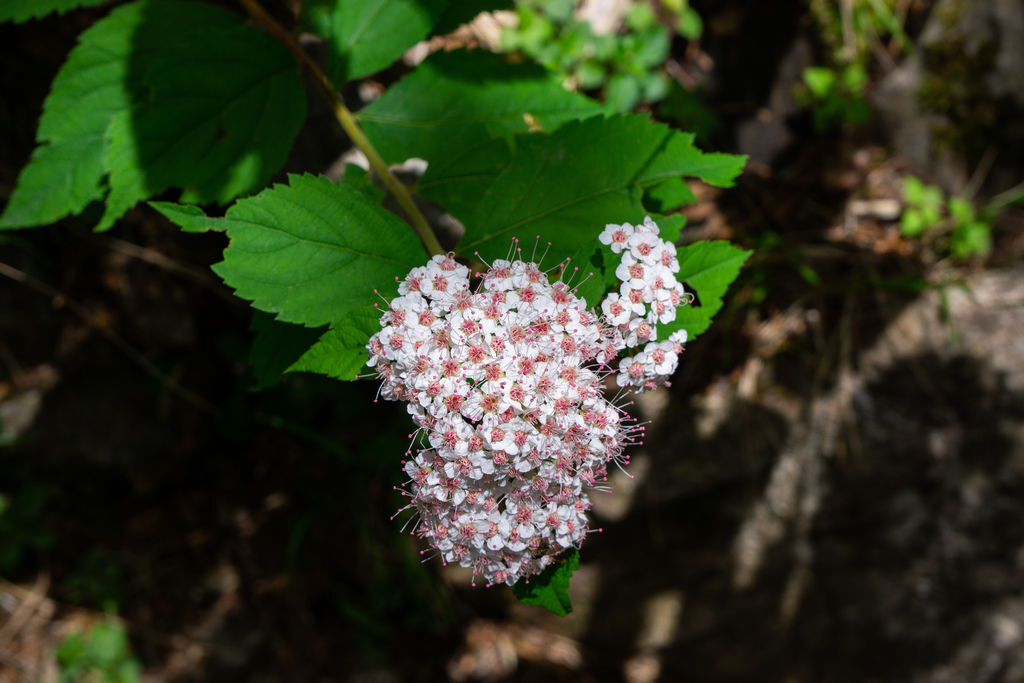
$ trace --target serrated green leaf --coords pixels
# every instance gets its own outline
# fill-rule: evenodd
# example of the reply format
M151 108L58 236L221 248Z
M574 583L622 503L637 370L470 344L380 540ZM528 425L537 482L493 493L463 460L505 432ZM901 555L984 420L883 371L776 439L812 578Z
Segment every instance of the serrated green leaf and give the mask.
M405 276L412 267L424 264L428 258L409 226L353 188L311 175L291 175L287 185L281 184L233 204L223 219L230 241L222 261L212 268L242 298L252 301L255 308L275 314L280 321L315 327L344 320L347 315L379 300L373 291L393 292L396 278Z
M324 332L322 328L313 329L281 322L274 319L272 315L256 310L253 315L249 330L255 333L250 352L250 361L255 381L251 389L261 390L274 385L281 381L285 372L305 353L314 345Z
M686 223L686 217L681 214L673 214L666 216L652 216L652 219L656 222L659 227L659 237L663 240L674 243L680 238L682 229Z
M425 37L446 11L446 0L307 0L303 5L304 18L318 34L326 38L330 48L327 61L327 76L339 87L350 80L374 73L388 66L401 56L404 51Z
M515 147L501 163L494 162L501 150L494 146L478 158L469 157L441 168L429 167L418 187L421 193L439 203L461 220L467 229L456 251L469 255L479 250L486 259L498 257L506 253L511 239L516 236L528 244L538 235L553 242L549 257L559 261L593 240L606 223L639 222L646 212L641 202L643 190L673 177L695 177L720 185L729 185L742 168L744 157L703 153L692 145L692 136L673 130L642 115L607 118L597 117L568 125L549 135L520 135L515 140Z
M588 98L566 91L549 72L533 64L506 64L496 55L482 51L455 51L450 53L436 53L358 114L366 134L382 157L391 164L414 156L435 163L457 157L496 138L507 138L530 129L531 120L545 131L554 130L566 122L601 112L600 106Z
M303 371L316 372L341 380L354 380L359 371L364 368L368 358L366 346L371 336L380 329L380 313L371 306L351 313L325 333L321 338L288 368L288 372Z
M644 206L651 211L660 213L676 209L684 205L696 203L696 197L685 181L679 177L673 177L645 190L643 201Z
M103 136L83 137L54 144L41 144L34 149L28 165L20 172L16 187L0 219L0 230L50 224L71 213L79 213L92 201L100 198L103 192L101 182L104 172L102 160Z
M675 278L695 289L700 306L683 306L677 309L676 321L658 326L658 339L666 339L672 333L680 329L686 329L688 340L692 340L708 328L713 317L722 307L722 299L729 286L735 279L742 265L750 255L750 251L743 250L723 241L697 242L677 250L677 257L681 268Z
M109 144L105 160L110 172L111 193L98 229L104 229L138 201L172 187L183 187L182 201L202 203L226 203L238 196L260 188L279 170L305 117L305 95L294 60L285 48L270 36L238 22L218 28L193 28L185 42L168 46L147 70L145 102L133 109L121 111L113 119L107 133ZM193 11L193 3L180 3L187 14Z
M357 165L347 163L340 182L360 192L376 203L380 203L386 195L386 191L374 183L372 177L368 171Z
M18 23L35 18L40 18L54 12L63 13L73 9L99 5L106 0L3 0L0 4L0 22L11 21Z
M511 587L517 599L526 604L543 607L556 615L565 616L573 610L568 593L570 578L579 565L579 552L575 549L570 549L562 558L551 565L538 575L522 579Z
M28 227L49 224L69 214L80 212L91 201L101 199L105 193L103 178L106 173L104 136L115 114L131 107L139 73L146 70L166 45L184 41L194 21L213 27L238 20L220 8L192 3L162 2L135 2L115 9L81 34L77 44L55 78L45 102L37 136L38 145L27 167L22 170L14 191L0 219L0 229Z
M46 101L37 136L38 144L0 219L0 229L49 224L105 196L104 176L111 171L113 194L102 223L106 227L137 200L171 186L193 189L194 200L221 200L260 186L277 170L304 116L304 98L298 72L286 50L269 37L244 24L240 16L210 4L177 0L143 0L118 7L84 32L56 77ZM219 110L204 109L203 104L223 103L239 88L247 88L244 98ZM258 79L260 68L276 70L267 76L272 87ZM273 100L256 99L258 93Z

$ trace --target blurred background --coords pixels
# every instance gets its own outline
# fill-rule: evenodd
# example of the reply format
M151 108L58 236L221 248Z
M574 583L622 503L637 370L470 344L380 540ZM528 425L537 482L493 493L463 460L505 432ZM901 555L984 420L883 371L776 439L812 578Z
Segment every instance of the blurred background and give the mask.
M269 387L249 361L257 319L209 270L225 246L221 234L184 234L142 205L106 234L93 234L87 216L42 229L0 233L0 681L432 681L436 680L817 681L1024 681L1024 6L1017 0L596 0L589 2L523 0L408 52L402 62L343 93L353 109L374 98L433 50L472 45L539 62L615 111L640 111L696 135L701 148L750 155L735 189L697 187L683 240L727 239L754 251L710 331L688 346L672 387L642 396L636 407L650 434L612 495L596 494L595 526L570 589L575 611L565 619L516 603L509 590L470 588L468 574L421 561L416 543L392 521L409 421L400 406L373 402L376 386L294 374ZM78 34L110 8L98 7L0 29L0 198L6 199L30 154L43 98ZM316 97L287 169L336 174L349 145ZM294 2L266 3L286 21ZM259 363L290 351L262 349Z

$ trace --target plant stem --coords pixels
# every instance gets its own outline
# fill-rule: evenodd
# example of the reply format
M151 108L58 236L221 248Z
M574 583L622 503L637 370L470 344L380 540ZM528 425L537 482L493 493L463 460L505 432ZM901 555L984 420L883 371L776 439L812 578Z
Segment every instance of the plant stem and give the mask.
M330 106L336 118L351 140L366 156L371 166L408 216L411 226L430 255L444 254L443 250L429 224L412 199L406 187L396 178L362 131L354 116L343 103L337 89L291 34L264 10L257 0L239 0L252 18L289 49L301 67L306 70Z

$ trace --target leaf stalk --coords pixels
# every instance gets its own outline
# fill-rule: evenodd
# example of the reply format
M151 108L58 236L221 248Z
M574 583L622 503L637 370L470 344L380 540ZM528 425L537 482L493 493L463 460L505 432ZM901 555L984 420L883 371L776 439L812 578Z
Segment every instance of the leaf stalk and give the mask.
M444 254L444 250L423 214L415 204L406 187L395 176L365 135L351 111L345 106L338 91L317 64L299 44L293 35L279 23L255 0L239 0L252 19L264 28L290 51L300 66L308 73L327 102L339 123L355 146L365 154L371 166L397 201L407 216L413 229L430 255Z

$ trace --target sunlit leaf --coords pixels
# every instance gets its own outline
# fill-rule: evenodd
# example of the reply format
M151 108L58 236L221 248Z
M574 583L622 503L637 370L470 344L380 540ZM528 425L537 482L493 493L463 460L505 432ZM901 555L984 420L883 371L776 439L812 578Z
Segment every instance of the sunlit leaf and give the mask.
M224 227L230 240L222 262L212 268L242 298L252 301L255 308L274 314L280 321L316 327L344 320L347 315L379 301L374 289L389 292L395 288L395 277L404 277L412 267L424 264L428 258L408 225L354 188L312 175L291 175L288 184L278 184L253 197L240 200L229 209L224 218L208 218ZM184 222L191 226L204 219L189 212Z

